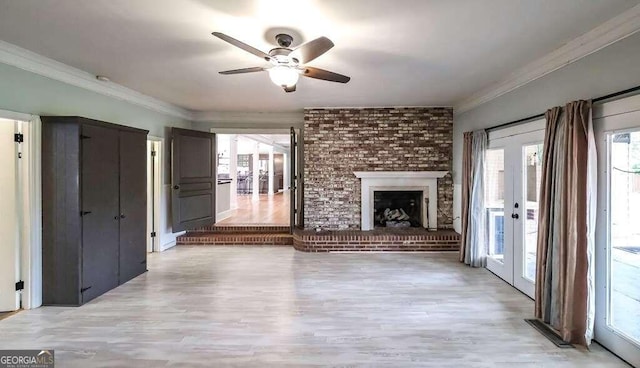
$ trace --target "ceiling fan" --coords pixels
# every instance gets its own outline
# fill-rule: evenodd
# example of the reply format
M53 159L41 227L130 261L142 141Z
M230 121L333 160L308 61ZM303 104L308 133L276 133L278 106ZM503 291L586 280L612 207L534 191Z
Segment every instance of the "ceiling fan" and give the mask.
M296 84L300 75L307 77L334 82L345 83L349 82L350 77L329 71L304 65L322 55L334 46L333 42L324 36L306 43L295 49L289 48L293 41L293 37L287 34L279 34L275 36L277 42L279 46L266 53L227 35L219 32L212 32L213 35L229 43L263 59L272 65L261 67L252 67L218 72L225 75L267 71L273 83L283 88L285 92L295 92Z

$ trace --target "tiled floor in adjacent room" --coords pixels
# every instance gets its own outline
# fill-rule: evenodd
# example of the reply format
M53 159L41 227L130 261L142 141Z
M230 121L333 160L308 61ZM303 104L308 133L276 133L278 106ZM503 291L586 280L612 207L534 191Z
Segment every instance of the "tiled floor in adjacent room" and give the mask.
M0 322L0 346L4 349L55 349L57 367L146 367L291 366L482 367L628 367L596 343L589 352L577 349L558 349L522 320L532 315L533 301L483 269L471 269L458 264L455 253L392 253L322 254L304 253L285 247L216 247L180 246L163 253L149 255L149 272L79 308L47 307L21 312Z

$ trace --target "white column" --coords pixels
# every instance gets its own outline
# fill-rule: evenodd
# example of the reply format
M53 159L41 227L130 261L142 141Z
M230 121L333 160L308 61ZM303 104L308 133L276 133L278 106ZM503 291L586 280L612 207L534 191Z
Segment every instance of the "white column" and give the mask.
M272 196L274 195L274 178L275 174L274 171L275 167L274 162L274 150L273 146L269 146L268 151L269 154L268 159L268 193L271 197Z
M253 163L252 182L252 199L257 201L259 198L259 143L255 141L252 158Z
M238 184L237 179L237 150L238 140L237 135L234 134L229 136L230 146L230 156L229 167L230 177L232 180L230 186L230 203L231 209L237 209L237 188Z

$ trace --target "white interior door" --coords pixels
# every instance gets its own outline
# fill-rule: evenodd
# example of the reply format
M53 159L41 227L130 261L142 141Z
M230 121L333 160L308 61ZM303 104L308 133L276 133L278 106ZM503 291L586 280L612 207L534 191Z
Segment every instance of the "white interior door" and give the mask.
M631 364L640 368L640 162L640 99L631 112L615 114L596 121L598 157L598 213L596 230L595 271L595 339Z
M20 305L19 292L16 291L16 282L20 279L19 260L19 246L18 193L17 179L18 175L17 156L18 152L17 143L14 142L14 135L17 131L17 124L13 120L0 120L0 168L0 215L0 261L0 311L13 311L19 309Z
M487 269L532 298L535 294L535 272L537 240L538 199L540 190L542 145L544 138L543 122L533 122L515 131L498 132L489 136L489 146L485 160L485 206L487 218L486 233L488 250Z

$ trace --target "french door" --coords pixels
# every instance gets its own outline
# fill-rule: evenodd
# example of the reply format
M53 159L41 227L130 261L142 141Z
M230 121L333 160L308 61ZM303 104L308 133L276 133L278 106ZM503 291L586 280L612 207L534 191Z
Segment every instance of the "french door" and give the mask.
M485 206L486 216L485 237L488 250L487 269L532 298L535 294L535 283L538 210L538 204L541 180L544 130L538 128L542 125L538 122L529 124L527 131L521 133L503 132L489 135L489 144L485 159Z
M598 208L596 234L595 265L595 339L634 366L640 367L640 95L626 100L621 100L603 107L603 111L613 110L610 115L595 120L598 154Z

